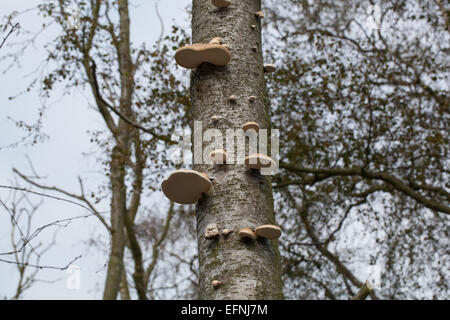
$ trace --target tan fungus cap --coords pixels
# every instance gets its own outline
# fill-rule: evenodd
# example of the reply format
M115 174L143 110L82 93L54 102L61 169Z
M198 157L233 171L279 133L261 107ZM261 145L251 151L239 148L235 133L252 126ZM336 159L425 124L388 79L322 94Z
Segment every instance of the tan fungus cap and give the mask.
M162 191L169 199L177 203L184 204L192 204L197 202L203 194L209 191L212 185L212 184L207 175L193 170L183 169L172 172L162 183Z
M246 157L245 160L245 164L248 168L255 169L268 168L276 165L273 159L265 155L257 153L258 154L253 154Z
M231 54L229 50L225 47L223 45L211 43L206 44L200 43L195 44L187 45L177 50L175 54L175 59L178 64L183 67L190 69L195 69L201 64L205 62L210 63L217 66L223 66L227 65L231 58Z
M278 239L281 235L281 228L277 226L273 225L262 225L258 227L257 227L255 231L255 234L260 237L264 237L265 238L275 240L273 239Z

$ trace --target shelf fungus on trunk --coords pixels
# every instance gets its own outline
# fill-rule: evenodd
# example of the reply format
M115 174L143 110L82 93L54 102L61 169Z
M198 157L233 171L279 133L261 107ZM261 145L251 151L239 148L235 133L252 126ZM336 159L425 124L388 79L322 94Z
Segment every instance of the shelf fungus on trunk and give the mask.
M220 282L222 281L217 280L213 280L211 283L214 288L217 288L224 283Z
M214 164L224 164L226 163L227 155L225 150L221 149L216 149L212 151L209 156L211 160L212 160Z
M205 238L208 239L213 239L219 236L220 234L219 229L217 225L218 224L210 224L206 226L205 231Z
M281 235L281 229L279 226L271 225L261 225L255 229L255 232L256 236L262 237L273 240L278 239Z
M211 39L210 43L196 43L184 46L176 51L175 56L176 63L185 68L192 69L197 68L200 64L205 63L209 63L218 66L226 66L229 62L231 58L231 52L222 43L223 39L219 37Z
M264 67L264 72L267 73L272 73L276 71L276 66L273 64L265 64Z
M215 7L220 8L224 8L228 7L233 3L229 0L212 0L212 3Z
M264 17L264 13L261 11L256 12L255 14L259 19L263 19Z
M246 238L249 239L253 239L253 240L257 238L255 232L251 229L247 227L242 229L241 229L238 234L239 236L240 237L244 239Z
M259 169L266 168L275 167L276 165L275 161L270 157L262 154L257 153L247 156L245 159L245 164L248 168L255 169Z
M232 233L233 233L233 230L229 229L223 229L221 232L222 235L226 237Z
M242 130L245 132L249 130L253 130L257 133L259 131L260 127L258 123L254 122L247 122L242 125Z
M237 97L235 95L231 95L229 98L229 100L231 103L235 103L237 101Z
M207 193L212 186L212 184L207 174L198 172L193 170L181 169L173 172L166 178L162 181L162 191L170 200L180 204L194 204L200 199L203 193Z

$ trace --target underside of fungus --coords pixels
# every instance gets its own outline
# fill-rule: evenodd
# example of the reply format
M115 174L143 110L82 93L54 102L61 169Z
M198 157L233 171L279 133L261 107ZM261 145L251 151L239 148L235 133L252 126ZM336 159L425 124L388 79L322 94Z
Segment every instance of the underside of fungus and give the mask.
M276 66L272 64L265 64L264 67L264 72L268 73L272 73L276 71Z
M217 7L219 8L223 8L228 7L233 3L229 0L212 0L212 4Z
M256 236L262 237L273 240L278 239L281 235L281 228L277 226L273 225L261 225L255 229L255 232Z
M207 175L193 170L182 169L172 172L162 183L162 192L172 201L182 204L192 204L197 202L201 198L202 194L207 192L211 189L212 184Z
M262 154L256 153L258 154L253 154L246 157L245 160L245 164L248 168L255 169L269 168L275 166L277 166L276 165L273 159L268 156Z
M202 43L196 43L194 44L187 45L177 50L175 54L175 59L178 64L184 68L193 69L197 68L201 64L206 62L218 66L223 66L227 65L231 58L231 54L229 50L224 46L220 44L214 43L210 43L206 44Z

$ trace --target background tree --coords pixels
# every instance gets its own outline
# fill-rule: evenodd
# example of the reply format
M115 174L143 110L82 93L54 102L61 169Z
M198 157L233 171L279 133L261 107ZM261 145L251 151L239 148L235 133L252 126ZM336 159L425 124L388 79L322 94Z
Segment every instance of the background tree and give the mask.
M163 243L169 237L176 241L168 230L173 218L179 210L170 206L161 210L150 210L142 205L142 196L145 189L147 197L158 189L166 165L170 162L167 147L174 143L169 136L182 122L185 106L189 105L183 84L173 76L173 62L168 59L170 47L183 44L186 38L182 30L174 28L172 35L164 39L164 44L160 42L151 51L143 45L134 47L130 42L129 1L91 1L87 3L79 3L79 25L68 24L70 1L61 0L42 3L36 8L46 22L43 31L50 25L56 25L60 32L58 36L47 44L48 55L29 88L42 84L41 93L42 97L49 97L56 86L62 82L67 95L75 88L86 89L93 97L95 107L104 123L104 129L92 131L92 142L98 143L99 151L97 159L102 165L109 182L95 190L85 190L83 179L79 178L80 189L78 193L52 186L48 186L17 170L17 174L27 183L37 188L69 197L83 204L93 212L111 237L106 243L109 255L104 293L104 299L115 299L121 287L124 298L128 298L128 281L124 270L128 265L123 258L131 258L133 267L129 268L132 275L131 286L135 288L138 298L145 299L155 294L156 287L149 282L154 278ZM152 242L145 244L146 248L152 248L152 252L142 252L142 240L146 235L139 238L137 222L143 223L158 222L151 237ZM97 207L104 197L109 203L110 211L106 216ZM25 45L33 44L37 35L33 34ZM172 257L176 269L181 262ZM7 18L15 18L19 13L15 13ZM145 216L147 221L139 220ZM171 271L175 276L180 273Z
M286 296L301 298L344 298L354 294L363 284L370 268L380 266L382 287L371 298L442 298L448 295L448 259L444 259L448 235L449 193L449 74L448 63L449 41L448 6L438 1L385 1L373 3L368 1L268 1L267 42L271 44L265 55L275 60L280 67L269 85L275 127L283 128L281 136L281 171L276 180L276 205L282 224L289 227L282 242Z

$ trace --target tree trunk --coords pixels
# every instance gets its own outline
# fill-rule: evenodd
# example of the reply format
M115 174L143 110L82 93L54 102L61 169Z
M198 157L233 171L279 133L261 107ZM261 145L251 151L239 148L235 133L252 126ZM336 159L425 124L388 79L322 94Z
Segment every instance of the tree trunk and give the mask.
M280 258L277 242L259 238L255 240L239 240L238 232L241 228L248 227L254 228L263 224L276 224L273 209L273 198L270 176L262 176L259 172L248 169L243 165L233 164L218 166L203 164L194 164L194 170L205 172L212 178L213 189L197 203L197 225L201 299L283 299ZM203 64L194 71L191 76L192 120L202 121L203 129L219 129L225 137L226 129L239 129L246 121L257 121L264 130L270 128L269 104L264 77L261 41L261 24L255 13L261 10L261 0L234 0L229 8L217 9L211 4L211 0L193 0L192 35L193 43L206 43L215 37L223 38L225 44L229 45L232 56L230 63L225 67L218 67L208 64ZM214 240L207 240L204 236L204 228L211 223L216 223L220 229L228 228L235 231L227 237L222 236ZM212 280L220 280L223 284L217 288L212 287ZM223 118L216 122L210 121L214 114ZM232 94L237 97L236 103L230 103L229 98ZM257 97L253 103L248 102L251 95ZM208 141L203 141L204 149Z

